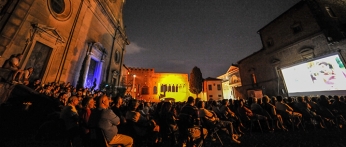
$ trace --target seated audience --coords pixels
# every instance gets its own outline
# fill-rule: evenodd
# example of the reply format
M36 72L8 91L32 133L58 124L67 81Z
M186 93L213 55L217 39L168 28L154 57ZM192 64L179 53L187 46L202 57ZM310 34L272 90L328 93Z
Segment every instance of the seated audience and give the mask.
M64 121L65 127L66 131L67 130L68 137L72 142L76 141L73 139L78 136L80 134L79 119L79 115L77 109L76 111L76 106L77 106L79 102L77 97L70 97L67 105L62 110L60 114L60 118Z
M92 111L89 120L89 127L92 128L98 128L102 129L105 135L108 144L120 144L126 147L132 147L133 143L133 139L130 137L125 135L119 134L118 135L118 130L117 126L120 122L120 118L116 115L114 113L109 107L110 103L109 98L105 95L101 95L103 96L97 97L96 104L97 108Z
M278 110L282 117L284 122L287 123L291 123L293 122L292 119L301 120L302 116L302 114L297 112L294 112L292 107L291 107L287 104L283 102L283 100L282 96L278 96L276 97L277 101L275 104L276 110ZM297 123L293 124L297 127L298 127L298 125L302 122L298 121L293 121Z
M276 113L276 107L270 103L270 98L266 95L265 94L262 98L262 108L271 116L267 116L270 117L273 121L275 123L271 125L275 125L276 128L280 130L287 131L288 131L284 125L283 122L281 115Z
M201 129L204 130L201 132L199 121L199 111L197 107L195 105L195 100L194 98L190 96L187 101L185 105L182 108L179 115L179 124L178 122L179 129L179 136L181 143L185 142L188 136L192 138L192 140L202 139L201 138L203 134L204 138L205 138L208 132L206 128Z
M198 109L199 107L199 112L200 118L201 118L208 122L203 122L205 123L209 123L213 124L219 128L226 128L228 130L228 134L229 134L231 138L231 142L239 144L242 143L238 140L238 135L234 132L233 127L233 126L232 122L228 121L224 121L219 119L216 114L211 111L208 110L204 108L205 106L204 102L203 101L199 101L199 103L197 105ZM210 129L212 128L207 128Z
M242 128L246 129L245 128L242 123L240 119L236 115L229 107L229 100L226 99L222 100L222 106L220 108L221 115L224 116L225 120L228 120L232 122L234 127L236 128L238 133L243 134L244 134L242 130L240 129Z

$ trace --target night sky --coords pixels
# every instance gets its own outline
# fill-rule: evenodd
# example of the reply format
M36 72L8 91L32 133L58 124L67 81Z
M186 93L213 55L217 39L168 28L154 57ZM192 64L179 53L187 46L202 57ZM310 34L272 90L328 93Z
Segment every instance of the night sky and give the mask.
M212 77L216 77L226 73L231 64L237 62L262 48L260 37L256 32L262 28L298 2L300 0L126 0L123 12L123 17L126 28L126 33L131 44L126 47L126 53L124 59L124 64L129 67L154 68L156 72L187 73L189 74L194 66L200 67L203 78Z

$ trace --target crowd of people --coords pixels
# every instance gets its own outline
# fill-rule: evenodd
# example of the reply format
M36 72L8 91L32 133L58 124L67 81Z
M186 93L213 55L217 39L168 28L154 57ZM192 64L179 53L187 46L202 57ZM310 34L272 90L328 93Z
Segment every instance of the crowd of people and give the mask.
M254 130L253 126L259 130L263 130L272 133L276 131L289 131L289 129L305 129L309 125L317 129L325 129L335 127L341 128L346 123L344 117L346 110L345 98L337 96L303 97L290 97L274 96L270 97L265 95L261 98L250 98L238 100L226 99L219 101L212 100L208 101L201 101L192 97L188 97L186 102L148 102L127 97L125 98L119 95L111 97L107 96L104 92L97 90L85 88L75 88L70 83L62 84L52 83L44 85L38 80L28 85L28 86L40 93L49 97L55 102L55 109L60 113L60 117L63 121L69 138L74 138L79 136L83 141L84 146L90 145L89 138L90 129L98 128L102 130L109 144L119 144L125 146L139 146L143 144L162 146L190 144L199 144L209 135L213 141L215 138L215 129L224 131L228 136L231 143L237 144L241 144L241 137ZM253 122L259 122L257 127Z
M49 98L53 103L54 110L60 114L60 119L64 124L67 136L72 142L77 137L81 138L84 146L90 146L90 135L93 129L101 129L106 139L108 144L117 144L128 147L131 146L141 146L143 143L152 146L200 145L206 137L210 136L212 140L215 140L215 134L219 130L225 131L231 143L241 144L240 138L255 127L255 122L259 122L258 125L259 130L263 131L262 128L266 131L272 133L276 131L289 131L289 128L298 129L305 129L307 125L322 129L334 127L341 128L346 124L344 117L346 114L346 104L344 96L328 96L322 95L318 97L299 96L295 97L270 96L265 95L261 98L255 98L251 97L238 100L226 99L219 101L212 100L206 101L202 101L198 98L188 97L185 102L149 102L119 95L109 97L105 92L91 88L77 88L73 86L69 82L61 84L55 82L44 84L38 79L29 83L29 78L34 69L31 67L23 70L18 67L23 54L17 54L6 60L2 68L8 69L12 71L10 82L13 84L23 84L31 88L40 94Z

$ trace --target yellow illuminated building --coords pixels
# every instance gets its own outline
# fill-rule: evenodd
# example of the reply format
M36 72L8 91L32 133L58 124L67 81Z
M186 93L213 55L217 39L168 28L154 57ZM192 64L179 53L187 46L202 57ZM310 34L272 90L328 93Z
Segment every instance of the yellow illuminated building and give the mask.
M186 101L189 95L193 95L189 92L188 79L188 74L182 73L155 73L154 69L144 68L134 68L128 67L128 73L124 84L127 88L126 93L137 99L148 101L159 101L163 98L173 98L177 101Z

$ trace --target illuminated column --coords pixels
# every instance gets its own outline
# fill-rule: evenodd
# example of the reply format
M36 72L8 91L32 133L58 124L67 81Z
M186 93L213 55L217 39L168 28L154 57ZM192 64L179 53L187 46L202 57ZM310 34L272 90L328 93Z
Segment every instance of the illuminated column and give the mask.
M88 53L87 51L86 61L84 67L83 80L84 78L83 85L85 88L86 79L87 81L87 76L89 69L91 58L92 53L90 50Z
M98 65L98 67L96 71L96 74L94 74L94 80L96 77L97 81L95 82L97 82L96 87L96 89L99 89L99 85L101 80L102 69L104 60L101 60Z

